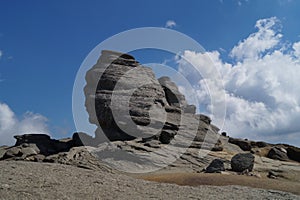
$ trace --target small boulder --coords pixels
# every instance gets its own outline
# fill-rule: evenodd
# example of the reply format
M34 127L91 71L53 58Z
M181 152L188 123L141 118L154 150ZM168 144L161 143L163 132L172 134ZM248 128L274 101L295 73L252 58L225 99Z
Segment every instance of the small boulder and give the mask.
M221 171L225 171L224 163L223 160L219 159L214 159L209 165L206 169L205 172L208 173L221 173Z
M233 156L233 158L231 160L231 167L233 171L238 172L242 172L246 170L250 171L249 172L253 170L254 165L254 161L255 157L250 153L240 153Z
M284 161L288 161L289 159L287 155L287 151L283 148L277 147L273 147L273 149L272 147L268 153L267 157L273 159Z

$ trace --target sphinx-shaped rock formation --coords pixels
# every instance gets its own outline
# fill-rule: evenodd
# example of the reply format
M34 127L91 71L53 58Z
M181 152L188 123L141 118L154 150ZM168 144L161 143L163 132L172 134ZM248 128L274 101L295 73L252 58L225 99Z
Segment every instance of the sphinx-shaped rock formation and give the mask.
M86 80L87 84L84 90L86 97L86 109L89 114L89 122L98 126L95 135L99 147L96 154L102 159L106 159L107 155L111 155L115 152L119 152L115 160L115 165L124 165L124 162L116 164L120 159L128 158L125 162L132 160L131 155L127 155L126 151L135 154L135 162L147 163L162 166L177 160L182 153L188 148L192 149L189 154L194 156L182 157L182 162L199 162L197 161L192 161L198 154L199 149L204 149L218 151L222 151L222 143L218 138L219 136L217 127L211 124L211 118L201 114L196 114L196 106L188 104L183 94L179 92L177 85L168 77L156 78L151 68L143 66L130 55L106 50L102 52L98 62L86 73ZM164 144L173 146L165 149ZM112 142L107 146L104 141ZM127 163L127 169L131 165ZM208 160L203 162L207 164Z
M86 102L86 108L89 114L89 118L90 122L97 125L96 138L103 141L103 132L110 142L119 140L123 141L130 140L137 138L157 138L163 143L169 143L171 139L175 136L179 128L181 120L180 117L183 112L191 113L195 113L195 106L187 104L184 96L179 91L175 83L171 81L169 77L163 77L157 80L151 68L140 65L131 55L110 51L102 51L102 54L97 63L86 73L86 80L87 84L85 88Z

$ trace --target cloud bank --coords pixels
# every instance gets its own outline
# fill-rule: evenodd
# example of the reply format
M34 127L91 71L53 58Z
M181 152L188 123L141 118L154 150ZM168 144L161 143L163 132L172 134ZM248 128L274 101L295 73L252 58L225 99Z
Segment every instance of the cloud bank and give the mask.
M48 134L49 136L49 131L46 122L47 122L47 118L39 114L35 114L31 112L26 112L23 116L23 118L19 120L14 113L7 104L3 103L0 102L0 145L12 145L15 143L15 139L12 137L15 135L30 133L33 134L39 133Z
M214 66L220 72L223 79L227 107L224 127L223 130L228 132L230 136L260 140L264 140L276 143L284 142L300 146L300 86L299 82L300 72L300 41L292 43L283 41L281 31L281 22L275 17L265 19L261 19L257 21L255 27L257 31L253 33L233 47L229 54L233 62L226 62L220 57L220 52L216 51L201 53L186 51L183 53L181 58L177 59L179 72L185 75L191 82L200 101L201 112L211 115L211 95L218 93L223 89L212 82L215 80L210 79L211 75L217 72L212 70ZM202 76L185 60L188 60L193 66L202 71ZM182 90L183 93L191 92Z

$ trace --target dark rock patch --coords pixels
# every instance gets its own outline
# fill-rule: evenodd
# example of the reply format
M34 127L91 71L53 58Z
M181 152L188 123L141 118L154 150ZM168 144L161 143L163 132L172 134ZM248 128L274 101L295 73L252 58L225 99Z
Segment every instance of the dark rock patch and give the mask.
M233 158L231 160L231 167L233 171L238 172L242 172L246 170L250 171L249 172L253 170L254 165L254 161L255 157L250 153L240 153L233 156Z
M224 163L223 160L219 159L216 159L212 161L206 169L205 172L208 173L220 173L221 171L225 171Z
M240 139L238 139L230 137L228 141L230 143L234 144L238 146L243 150L246 151L250 151L252 147L251 146L250 142L246 140Z
M289 146L287 149L287 156L292 160L300 162L300 148Z

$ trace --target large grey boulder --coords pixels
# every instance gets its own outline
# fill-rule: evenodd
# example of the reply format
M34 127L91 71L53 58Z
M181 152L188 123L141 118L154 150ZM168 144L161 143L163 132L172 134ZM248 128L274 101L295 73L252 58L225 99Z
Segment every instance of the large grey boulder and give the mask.
M231 167L233 171L238 172L242 172L246 170L251 171L253 170L254 165L254 161L255 157L250 153L240 153L233 156L233 158L231 160Z

